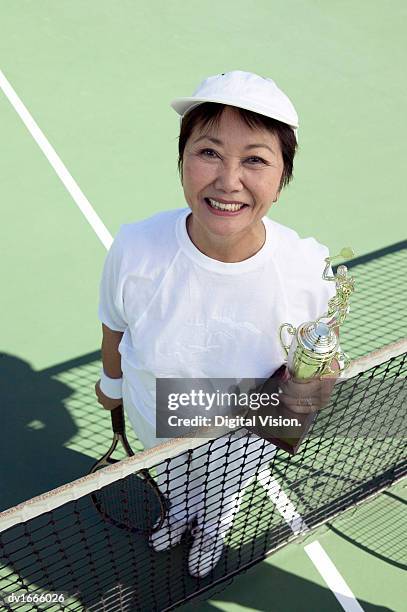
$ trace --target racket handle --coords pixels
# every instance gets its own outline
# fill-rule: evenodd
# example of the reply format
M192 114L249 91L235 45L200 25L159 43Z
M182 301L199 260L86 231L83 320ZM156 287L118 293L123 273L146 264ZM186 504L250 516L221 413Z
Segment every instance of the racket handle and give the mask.
M111 411L111 416L112 426L114 433L124 436L125 432L125 423L123 407L124 406L120 405Z

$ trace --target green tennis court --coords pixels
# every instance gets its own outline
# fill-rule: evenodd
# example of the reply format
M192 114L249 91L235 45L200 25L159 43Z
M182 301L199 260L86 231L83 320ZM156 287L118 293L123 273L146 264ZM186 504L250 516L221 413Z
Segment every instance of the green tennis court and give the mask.
M296 102L300 118L299 145L294 180L271 213L272 218L328 245L333 253L350 243L359 256L352 267L357 285L349 318L343 329L343 346L354 359L405 336L406 294L402 280L405 268L405 199L404 160L406 79L402 70L406 56L404 3L291 1L223 2L160 2L66 1L34 3L4 1L0 7L1 84L0 109L2 139L1 164L3 278L1 364L3 420L0 511L84 475L109 445L111 434L108 415L97 405L93 390L100 368L100 326L97 316L98 286L109 234L113 237L122 223L143 219L158 211L185 206L176 170L178 118L169 106L171 98L189 93L204 76L234 69L250 70L274 78ZM319 541L363 611L403 611L405 487L400 483L280 550L204 602L184 605L202 610L331 611L344 609L307 553L306 546ZM129 434L133 450L142 450L138 441Z

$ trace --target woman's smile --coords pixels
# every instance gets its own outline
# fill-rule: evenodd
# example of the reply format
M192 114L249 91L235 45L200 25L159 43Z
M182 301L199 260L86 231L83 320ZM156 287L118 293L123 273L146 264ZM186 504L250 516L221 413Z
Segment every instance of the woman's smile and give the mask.
M235 216L244 212L248 205L244 203L233 201L227 201L222 199L212 198L204 198L204 201L209 208L209 209L213 214L221 216Z

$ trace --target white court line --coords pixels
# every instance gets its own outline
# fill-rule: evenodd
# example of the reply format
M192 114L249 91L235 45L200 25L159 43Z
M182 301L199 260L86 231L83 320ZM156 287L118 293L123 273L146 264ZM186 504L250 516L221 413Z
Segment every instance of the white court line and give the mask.
M106 249L110 248L113 238L73 178L60 158L43 133L0 69L0 86L7 98L50 163L52 167L91 226Z
M296 536L309 530L304 520L297 511L294 505L285 493L279 484L271 475L270 471L267 469L259 473L257 477L260 483L266 491L268 496Z
M363 612L363 610L350 589L331 560L318 541L305 546L305 550L317 570L345 612ZM295 535L307 532L309 529L305 521L297 510L292 502L284 492L277 480L273 477L269 469L265 469L258 474L257 479L265 490L268 496L289 526Z
M352 592L318 541L315 541L305 546L305 551L342 607L347 612L363 612L363 609L355 598Z

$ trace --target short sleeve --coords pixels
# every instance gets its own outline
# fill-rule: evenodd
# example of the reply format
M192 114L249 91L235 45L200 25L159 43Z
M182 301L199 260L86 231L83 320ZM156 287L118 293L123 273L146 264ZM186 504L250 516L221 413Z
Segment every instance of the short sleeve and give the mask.
M323 274L326 264L325 259L330 255L327 247L319 243L313 238L300 239L290 235L292 243L287 245L279 260L281 270L285 270L284 276L282 275L287 306L291 317L290 321L298 325L302 322L313 321L327 313L329 300L335 295L335 283L324 279Z
M123 286L124 282L123 273L123 233L121 227L107 254L104 264L99 290L99 298L98 317L101 322L114 331L124 332L127 327L123 301Z

